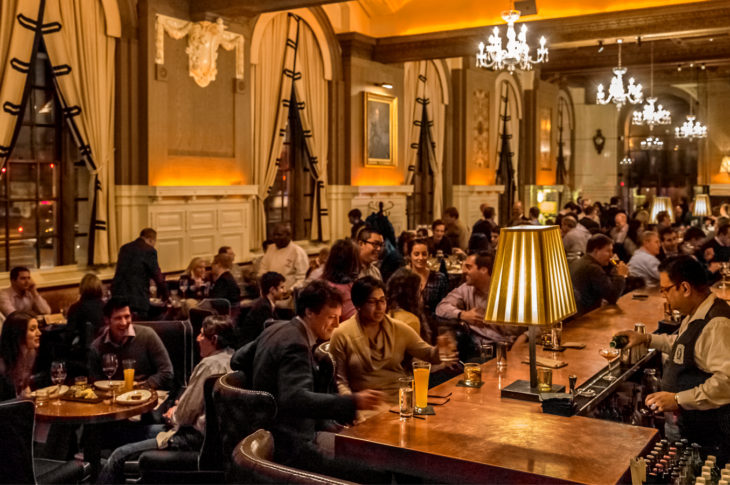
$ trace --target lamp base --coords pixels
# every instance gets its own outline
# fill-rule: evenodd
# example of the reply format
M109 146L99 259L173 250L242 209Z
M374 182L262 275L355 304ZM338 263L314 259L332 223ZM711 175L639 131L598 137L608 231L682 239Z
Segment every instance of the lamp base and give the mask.
M501 397L535 402L539 402L540 392L535 388L530 388L530 382L525 380L518 380L501 390ZM542 392L546 392L557 393L565 391L565 385L552 385L551 390Z

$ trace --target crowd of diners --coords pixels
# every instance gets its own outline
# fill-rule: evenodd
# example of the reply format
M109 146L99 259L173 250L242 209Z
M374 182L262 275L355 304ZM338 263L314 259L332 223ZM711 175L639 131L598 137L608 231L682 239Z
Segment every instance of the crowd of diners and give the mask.
M559 225L580 315L615 301L625 292L644 287L658 287L673 308L685 315L678 337L643 336L629 332L631 346L645 342L675 357L678 343L694 350L667 367L664 391L647 397L647 404L666 411L682 409L679 430L708 446L718 446L723 460L727 459L728 428L712 426L712 419L726 420L730 397L730 307L709 290L730 262L730 221L723 206L715 209L715 216L694 219L685 200L650 222L647 206L628 213L615 197L607 204L585 200L567 203L556 217L547 218L534 206L524 215L521 203L515 202L510 220L497 224L493 206L481 205L482 217L469 227L453 206L431 224L396 235L385 218L363 220L358 209L350 211L351 236L335 241L312 258L293 240L289 226L279 223L263 245L263 253L248 266L238 265L231 247L222 247L210 260L194 258L180 277L165 277L158 263L155 229L144 228L137 239L121 247L110 290L91 272L81 279L78 299L68 309L62 335L68 359L76 363L70 374L103 379L101 356L108 353L135 360L135 380L153 389L172 390L175 370L160 338L151 328L134 323L159 318L159 309L172 302L183 316L216 300L226 300L232 310L204 318L197 340L200 359L186 388L173 392L157 414L139 423L115 423L114 433L105 434L101 445L111 452L99 476L99 483L123 483L124 462L149 449L165 449L173 439L177 447L199 448L204 432L203 383L208 375L242 370L251 389L270 392L277 401L277 417L272 427L277 461L291 466L361 481L383 481L383 474L335 458L328 435L397 401L398 378L408 375L414 359L432 363L432 385L462 373L460 364L440 359L457 351L459 362L481 362L486 347L526 340L526 327L494 325L484 321L494 259L502 227L522 225ZM28 398L30 391L48 382L46 369L41 369L41 316L52 312L26 267L14 267L10 273L11 286L0 291L0 311L4 318L0 335L0 399ZM320 389L311 353L325 341L335 363L335 388ZM63 438L73 442L75 432Z

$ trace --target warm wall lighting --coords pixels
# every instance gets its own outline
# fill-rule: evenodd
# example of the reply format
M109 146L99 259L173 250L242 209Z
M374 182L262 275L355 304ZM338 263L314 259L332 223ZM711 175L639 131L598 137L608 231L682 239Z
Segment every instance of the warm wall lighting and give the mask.
M665 196L658 196L653 199L650 209L650 223L654 224L658 223L657 219L657 215L659 212L666 211L668 212L670 216L671 222L675 222L675 215L671 199Z
M383 83L375 83L375 86L384 88L385 89L389 89L389 90L393 89L393 84L385 82Z
M155 186L221 186L242 185L246 184L246 178L240 163L234 159L221 158L171 157L163 163L150 163L150 185Z
M692 213L693 217L708 217L711 215L709 194L697 194L693 203Z

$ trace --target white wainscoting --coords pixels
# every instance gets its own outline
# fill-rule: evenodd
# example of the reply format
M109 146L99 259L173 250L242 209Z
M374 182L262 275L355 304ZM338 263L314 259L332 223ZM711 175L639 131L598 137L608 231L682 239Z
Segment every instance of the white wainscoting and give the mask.
M407 229L406 201L408 196L413 193L413 185L401 185L397 186L328 186L328 198L329 208L332 215L331 220L333 240L350 235L350 225L346 214L351 210L357 208L362 212L364 219L377 210L379 202L383 202L390 222L393 226L396 237L403 231Z
M183 187L116 186L117 218L119 224L120 246L136 238L142 228L150 226L157 231L157 246L159 262L163 272L183 270L194 256L211 258L222 245L232 246L238 261L249 259L250 255L248 235L251 229L252 213L252 200L257 190L257 186Z
M496 212L496 219L498 219L499 211L499 197L504 191L504 185L488 185L484 186L468 185L455 185L453 188L453 205L459 212L459 218L470 228L483 216L479 208L481 204L485 203L494 208Z

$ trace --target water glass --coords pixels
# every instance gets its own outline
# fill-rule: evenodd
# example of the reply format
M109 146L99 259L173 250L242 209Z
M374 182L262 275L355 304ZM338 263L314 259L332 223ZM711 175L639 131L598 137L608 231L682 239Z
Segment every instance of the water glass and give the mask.
M508 344L504 342L498 342L497 345L497 366L498 370L502 370L506 369L508 361L507 357L508 351Z
M414 411L414 379L411 377L398 378L399 388L399 400L400 418L412 418Z
M552 369L547 368L543 367L537 367L538 392L550 392L552 389Z
M57 385L56 395L56 399L54 400L53 405L60 405L60 387L66 379L67 375L66 367L66 363L62 361L54 361L51 365L51 378L53 383Z
M482 360L482 364L490 360L494 357L494 346L491 344L484 344L480 345L480 355Z

